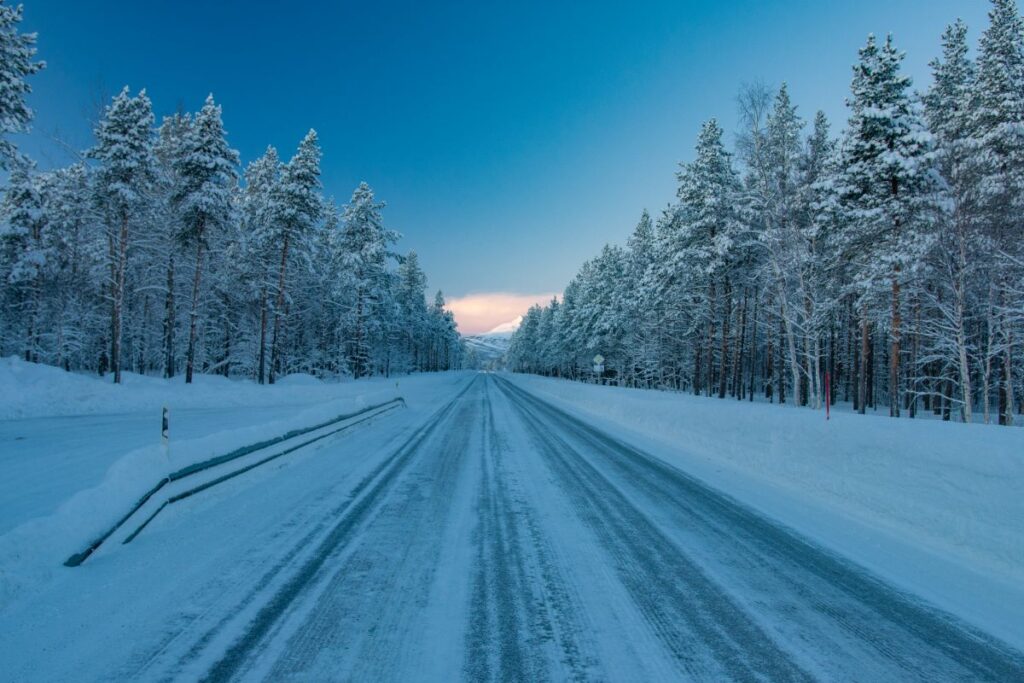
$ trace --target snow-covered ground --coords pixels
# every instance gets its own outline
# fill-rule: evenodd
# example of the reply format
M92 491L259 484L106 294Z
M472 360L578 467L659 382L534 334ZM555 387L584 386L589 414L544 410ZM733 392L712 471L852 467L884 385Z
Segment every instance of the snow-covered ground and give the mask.
M123 386L116 386L107 378L71 373L46 365L27 363L15 357L0 360L0 534L30 519L50 513L74 493L98 484L111 466L128 452L159 447L162 406L170 407L172 451L176 463L191 456L192 441L222 432L287 420L301 424L314 418L301 412L319 406L342 410L347 404L379 402L395 396L404 381L408 387L410 378L381 379L338 383L324 382L307 375L291 375L272 386L197 374L194 385L185 385L183 377L168 380L125 373ZM220 448L225 442L211 442L209 448ZM269 431L287 426L273 423Z
M73 551L80 550L168 472L238 448L403 395L428 402L440 382L452 382L456 376L416 376L331 383L303 375L285 377L273 386L199 375L191 387L181 378L167 380L125 373L122 387L97 377L64 372L56 368L9 358L0 361L0 414L8 418L0 420L0 602L47 575ZM170 407L170 461L160 447L161 407Z
M52 494L45 484L50 469L61 466L56 447L19 460L4 452L0 467L17 467L59 503L56 510L28 512L33 495L10 507L24 519L0 535L0 661L11 680L506 680L521 679L683 680L1016 680L1024 673L1019 525L1021 470L1018 431L840 415L828 424L815 412L493 373L444 373L388 381L265 387L214 381L191 388L139 377L134 386L97 388L95 378L51 378L85 383L61 393L66 405L92 405L81 393L110 391L128 407L136 391L141 413L71 416L9 420L7 427L45 444L48 423L62 425L63 449L93 454L60 485L75 494ZM80 568L61 565L168 469L394 397L396 388L409 405L306 447L167 508L129 545L107 543ZM157 399L180 398L174 416L195 414L166 461L149 435L149 391ZM112 450L109 431L139 432ZM20 392L27 402L47 393L39 386ZM22 377L48 372L11 364ZM76 446L74 420L88 426ZM218 393L232 404L215 408Z

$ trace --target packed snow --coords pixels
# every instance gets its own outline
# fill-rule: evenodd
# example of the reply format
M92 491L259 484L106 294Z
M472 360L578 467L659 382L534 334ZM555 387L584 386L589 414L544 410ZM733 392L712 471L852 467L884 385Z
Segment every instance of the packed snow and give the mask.
M1024 643L1020 617L1024 608L1024 537L1021 533L1024 504L1024 429L994 430L987 426L904 420L842 412L826 421L824 412L642 389L631 389L520 375L515 382L584 418L648 446L667 461L780 520L901 583Z

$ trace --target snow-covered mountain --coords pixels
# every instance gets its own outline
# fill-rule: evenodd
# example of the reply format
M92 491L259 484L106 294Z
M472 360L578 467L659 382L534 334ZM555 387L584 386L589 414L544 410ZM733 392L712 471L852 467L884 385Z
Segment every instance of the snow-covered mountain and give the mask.
M485 333L473 335L465 335L463 338L468 349L476 353L480 361L481 366L496 366L501 365L504 356L508 349L512 335L519 326L522 320L522 315L515 319L501 324Z
M522 315L515 318L515 319L498 325L485 334L479 336L490 337L497 337L499 336L509 338L520 325L523 319Z

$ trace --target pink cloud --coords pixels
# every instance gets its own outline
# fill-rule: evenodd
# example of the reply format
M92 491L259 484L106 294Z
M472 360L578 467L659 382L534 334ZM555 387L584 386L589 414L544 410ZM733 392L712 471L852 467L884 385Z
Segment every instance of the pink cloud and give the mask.
M461 334L478 334L487 332L501 324L510 322L523 315L534 304L548 304L555 294L520 294L499 292L469 294L465 296L452 298L447 301L447 306L454 314Z

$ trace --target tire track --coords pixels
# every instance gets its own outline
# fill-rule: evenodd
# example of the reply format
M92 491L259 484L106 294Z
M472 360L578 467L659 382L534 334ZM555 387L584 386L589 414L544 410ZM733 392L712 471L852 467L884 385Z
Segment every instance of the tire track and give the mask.
M517 476L505 462L508 452L504 437L498 430L488 380L484 389L486 407L481 442L481 484L477 503L478 521L474 539L476 561L464 673L469 681L531 681L557 679L583 680L586 676L581 650L579 620L562 576L551 560L547 546L529 506L511 494L517 487Z
M654 457L622 443L519 388L509 385L509 390L543 416L549 430L556 430L579 442L593 462L623 485L633 500L648 500L655 509L665 511L686 541L705 548L703 563L714 567L716 577L728 585L762 595L747 606L761 612L761 618L789 627L796 646L818 659L818 668L827 677L892 677L904 680L966 679L999 681L1024 679L1024 655L988 635L889 586L860 567L812 543Z
M312 600L307 614L296 614L294 631L275 633L275 639L287 641L265 677L268 681L341 679L362 680L401 680L402 672L416 665L410 662L422 656L423 631L417 629L438 577L444 538L451 521L469 456L469 439L479 427L481 408L477 397L467 397L445 422L445 429L429 447L429 453L417 460L360 533L352 551L331 561L330 575Z
M591 528L613 561L619 577L663 644L674 656L683 674L699 679L798 681L814 679L756 624L613 485L545 422L537 405L525 399L517 389L500 380L499 385L532 433L534 442L587 526Z
M294 601L313 583L328 559L352 540L355 531L387 494L423 444L449 417L461 399L479 380L475 377L450 401L442 407L398 449L360 482L336 512L340 518L320 542L310 558L301 565L261 608L255 617L245 628L242 636L234 642L207 672L203 680L212 682L229 680L245 667L253 653ZM201 645L214 640L215 633L209 633L200 640ZM229 625L223 623L217 626L217 631Z

